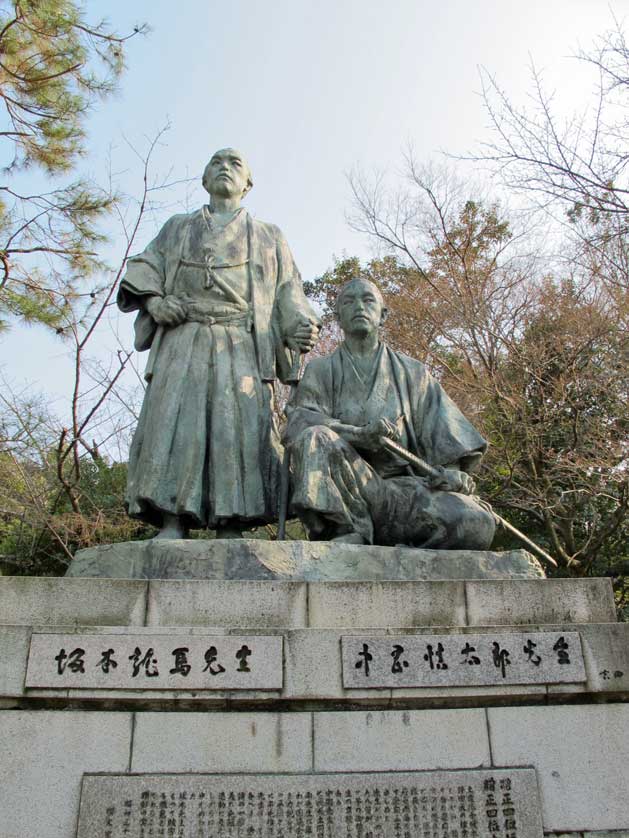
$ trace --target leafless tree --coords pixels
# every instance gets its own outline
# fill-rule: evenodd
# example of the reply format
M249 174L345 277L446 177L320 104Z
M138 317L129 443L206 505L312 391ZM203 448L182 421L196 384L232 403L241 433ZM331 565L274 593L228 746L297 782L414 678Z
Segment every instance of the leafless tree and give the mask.
M569 227L571 232L582 245L584 258L596 258L604 270L600 275L601 281L626 289L629 284L627 269L627 235L629 231L629 131L626 114L629 97L629 47L621 24L615 20L613 27L596 39L589 51L581 50L572 58L592 71L593 90L582 112L565 119L558 115L560 100L555 92L549 92L541 72L532 66L530 100L532 104L528 109L514 102L495 77L486 70L481 70L482 95L492 130L492 138L482 144L480 153L467 155L477 161L484 161L500 173L506 186L529 198Z

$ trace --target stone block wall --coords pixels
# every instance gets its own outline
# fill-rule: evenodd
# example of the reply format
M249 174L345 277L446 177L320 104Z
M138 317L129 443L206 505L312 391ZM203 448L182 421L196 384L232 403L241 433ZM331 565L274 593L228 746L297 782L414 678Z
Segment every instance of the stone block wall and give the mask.
M629 767L629 705L610 704L548 707L506 707L446 710L291 712L164 712L18 710L0 713L0 736L6 768L0 790L0 820L3 838L69 838L75 834L81 778L84 772L195 773L302 773L429 770L491 767L536 766L545 833L613 833L619 838L629 836L629 799L627 782Z
M4 779L0 786L0 837L9 838L75 838L83 773L202 773L309 774L323 772L389 772L534 766L537 772L544 830L547 835L629 838L629 626L616 623L608 580L571 580L488 582L331 583L159 581L79 579L1 579L0 584L0 738ZM202 636L282 634L284 640L282 689L262 691L35 689L24 686L32 633L73 633L78 634ZM530 631L579 631L587 676L583 683L349 690L343 686L340 650L341 636L367 633L371 635L519 632L524 625Z

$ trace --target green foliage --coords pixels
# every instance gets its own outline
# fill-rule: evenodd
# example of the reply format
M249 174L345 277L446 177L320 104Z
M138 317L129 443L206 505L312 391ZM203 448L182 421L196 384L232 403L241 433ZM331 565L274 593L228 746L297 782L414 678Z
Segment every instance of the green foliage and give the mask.
M38 324L61 330L71 311L69 303L59 303L36 281L43 279L40 272L33 269L31 276L31 281L24 289L15 284L4 289L2 296L2 302L7 313L20 318L25 325ZM0 320L0 330L4 324Z
M304 291L320 308L324 322L333 321L338 291L347 283L358 275L375 283L383 293L393 295L402 288L407 294L413 278L417 276L417 271L402 264L394 256L386 256L381 259L375 259L363 265L357 257L348 257L336 260L333 268L314 280L304 282Z
M116 196L79 177L65 186L52 188L44 181L40 189L20 189L20 173L27 169L39 169L48 176L70 173L85 150L85 120L94 104L114 90L124 66L124 41L147 28L138 26L131 35L120 37L103 21L91 25L77 0L5 0L0 3L0 104L4 109L3 129L0 134L5 156L13 158L5 170L6 180L0 187L0 329L7 326L6 316L43 324L62 332L69 321L68 315L81 294L95 291L84 287L85 278L102 266L96 251L103 238L97 226L112 207Z
M629 392L626 364L627 342L622 313L600 294L583 291L572 281L556 283L545 282L515 350L505 357L501 373L502 388L483 406L484 425L494 445L486 466L499 477L490 490L499 502L525 515L528 531L536 530L551 552L560 557L565 567L580 573L611 573L615 563L626 561L629 530L629 490L627 468L629 452L629 420L626 409ZM501 461L509 467L500 475L496 465Z
M306 280L303 284L305 294L317 304L321 310L323 322L328 323L334 318L335 303L338 292L343 285L358 274L362 275L363 271L360 261L356 256L340 260L336 259L333 269L326 271L323 275L312 280Z
M67 171L84 150L84 120L95 99L112 93L124 66L124 38L112 32L104 20L92 25L86 21L80 5L74 0L15 0L1 4L6 7L0 13L0 91L11 131L4 131L2 136L14 144L15 155L12 167L40 164L50 174Z
M65 572L71 556L78 550L89 546L152 537L154 529L127 518L123 503L126 480L126 464L101 461L83 464L81 482L83 509L78 513L72 509L66 497L60 492L52 462L34 462L0 453L0 475L3 480L3 488L0 494L0 568L12 575L59 575Z

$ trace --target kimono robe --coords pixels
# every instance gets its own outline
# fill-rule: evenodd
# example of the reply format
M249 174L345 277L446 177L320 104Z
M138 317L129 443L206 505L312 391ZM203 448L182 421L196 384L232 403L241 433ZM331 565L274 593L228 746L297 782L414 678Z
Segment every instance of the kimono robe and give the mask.
M164 512L179 515L188 527L212 527L231 518L250 525L276 519L281 445L272 412L273 380L291 381L292 357L284 342L302 316L315 316L304 295L299 274L283 236L277 227L254 220L242 209L226 227L214 229L207 207L194 213L172 217L144 252L130 259L116 299L121 311L139 311L135 326L137 350L151 349L145 374L148 384L130 452L126 502L129 515L161 527ZM186 311L186 321L175 327L157 326L143 304L151 295L176 297Z
M407 462L389 452L360 450L347 442L329 426L338 423L360 427L383 417L399 427L401 445L432 465L450 467L469 472L478 464L487 444L421 363L381 344L369 374L361 372L344 343L333 354L310 362L287 410L289 417L285 440L291 447L293 470L292 506L309 530L311 538L318 539L356 532L368 543L387 545L404 544L419 547L449 549L488 549L495 531L494 517L469 496L429 489L426 479L416 476Z

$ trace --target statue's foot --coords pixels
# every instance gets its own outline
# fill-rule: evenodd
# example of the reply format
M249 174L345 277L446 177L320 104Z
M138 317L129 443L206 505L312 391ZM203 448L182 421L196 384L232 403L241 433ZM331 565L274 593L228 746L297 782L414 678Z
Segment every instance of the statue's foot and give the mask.
M367 540L358 533L354 532L352 533L348 533L334 537L335 538L329 539L333 542L338 543L357 544L362 545L367 544Z
M184 525L180 516L165 513L163 519L163 526L153 540L184 539L188 537L188 529Z

